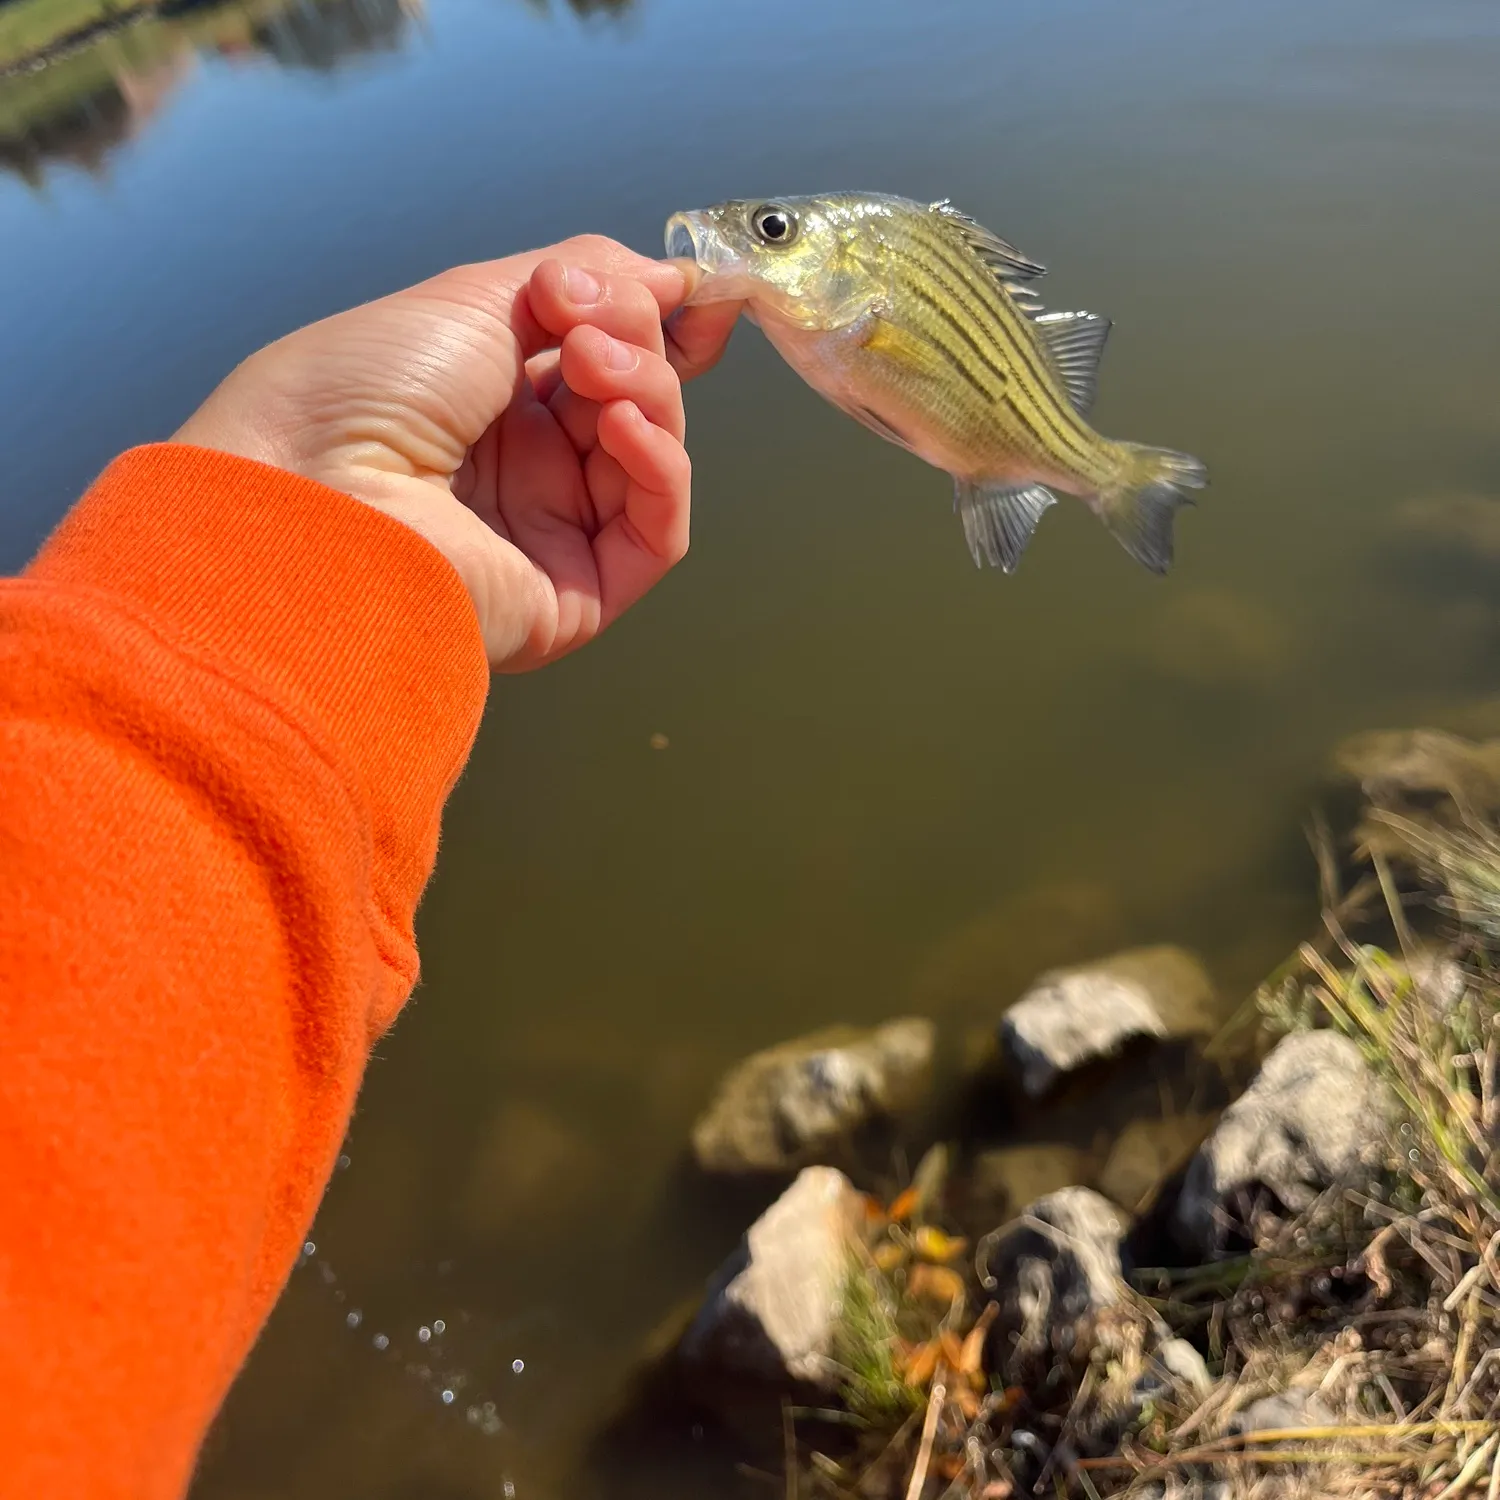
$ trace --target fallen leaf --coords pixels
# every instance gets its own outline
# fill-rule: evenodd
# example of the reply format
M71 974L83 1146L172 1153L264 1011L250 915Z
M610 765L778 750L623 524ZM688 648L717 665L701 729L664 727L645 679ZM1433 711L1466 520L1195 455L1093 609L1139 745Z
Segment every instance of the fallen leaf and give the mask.
M951 1392L949 1397L967 1422L973 1422L979 1415L982 1408L981 1396L969 1385L958 1383Z
M917 1254L928 1260L945 1263L956 1258L967 1248L967 1239L951 1236L932 1226L922 1226L913 1233L913 1243Z
M909 1219L918 1205L919 1195L916 1187L909 1187L898 1195L891 1203L887 1212L889 1220L894 1223L902 1223Z
M986 1338L990 1326L998 1314L999 1304L992 1301L988 1303L963 1341L959 1359L956 1363L957 1372L972 1382L977 1382L980 1389L984 1386L983 1357Z
M913 1267L908 1278L907 1287L910 1294L916 1297L930 1297L935 1300L952 1303L962 1298L964 1294L964 1283L962 1277L950 1268L921 1263Z
M941 1354L940 1345L936 1340L917 1347L902 1372L903 1378L907 1385L919 1388L924 1387L933 1377Z

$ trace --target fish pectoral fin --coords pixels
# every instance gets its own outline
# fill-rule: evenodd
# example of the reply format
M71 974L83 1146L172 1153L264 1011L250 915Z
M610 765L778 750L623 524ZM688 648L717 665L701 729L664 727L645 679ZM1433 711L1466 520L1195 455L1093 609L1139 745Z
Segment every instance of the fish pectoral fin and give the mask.
M912 372L924 375L941 375L944 370L944 360L938 350L926 340L877 314L868 319L868 329L861 342L866 350L897 363Z
M1042 516L1057 500L1051 491L1039 484L1017 486L987 485L981 481L955 480L955 507L959 513L971 554L976 565L998 566L1007 574L1014 572Z
M1033 322L1055 369L1067 390L1075 410L1081 415L1087 415L1095 399L1099 366L1105 344L1112 325L1110 319L1088 312L1042 312L1033 316Z

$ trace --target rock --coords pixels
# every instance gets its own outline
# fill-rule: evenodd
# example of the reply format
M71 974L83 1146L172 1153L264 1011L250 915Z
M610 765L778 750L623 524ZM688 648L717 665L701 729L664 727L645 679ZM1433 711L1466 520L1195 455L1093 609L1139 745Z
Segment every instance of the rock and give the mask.
M1174 1228L1184 1247L1207 1256L1222 1251L1227 1230L1237 1217L1232 1203L1249 1197L1256 1188L1268 1189L1282 1209L1295 1213L1307 1207L1322 1191L1352 1175L1379 1137L1381 1090L1352 1039L1329 1030L1289 1034L1270 1052L1247 1092L1227 1110L1213 1133L1193 1158L1173 1213Z
M1213 1116L1191 1114L1159 1119L1144 1119L1131 1122L1116 1140L1095 1183L1101 1192L1134 1215L1146 1210L1158 1188L1189 1160L1211 1129Z
M984 1249L985 1285L991 1299L1001 1306L994 1333L1003 1361L1011 1368L1050 1353L1065 1358L1087 1354L1098 1314L1119 1304L1125 1295L1120 1249L1125 1227L1120 1211L1091 1189L1073 1186L1057 1190L1032 1203L1021 1217L990 1238Z
M1500 497L1473 492L1451 491L1416 497L1398 506L1393 513L1392 524L1406 545L1416 544L1425 550L1459 552L1466 558L1476 558L1487 563L1500 563Z
M1186 1387L1199 1397L1205 1396L1212 1387L1213 1381L1203 1357L1191 1343L1182 1338L1171 1338L1162 1342L1154 1352L1154 1360L1176 1382Z
M1500 740L1474 742L1439 730L1422 728L1405 730L1377 730L1351 736L1334 748L1329 773L1333 784L1355 787L1362 801L1353 832L1357 845L1392 859L1409 855L1407 840L1372 813L1383 810L1423 827L1455 827L1467 816L1482 816L1500 811Z
M732 1173L791 1170L845 1146L854 1133L877 1118L896 1115L919 1101L931 1081L935 1029L930 1021L910 1017L869 1030L836 1026L757 1053L737 1065L723 1078L713 1101L692 1129L692 1144L697 1163L706 1170Z
M1181 948L1162 946L1128 951L1097 962L1042 974L1004 1016L999 1027L1000 1051L1018 1075L1024 1091L1033 1099L1047 1092L1065 1075L1093 1061L1116 1055L1128 1041L1143 1037L1179 1037L1211 1029L1213 986L1199 961Z
M1144 664L1165 678L1199 687L1222 687L1226 684L1253 684L1271 681L1288 662L1292 638L1281 617L1257 599L1228 590L1199 588L1168 595L1147 620L1146 632L1135 653Z
M844 1285L862 1211L862 1198L842 1173L830 1167L808 1167L758 1220L711 1282L702 1307L680 1342L678 1354L686 1366L763 1381L802 1384L831 1392L839 1382L830 1357L840 1317Z
M1088 1154L1074 1145L1048 1143L989 1149L976 1154L963 1177L965 1218L991 1225L1018 1214L1025 1206L1058 1189L1076 1184L1091 1174Z
M1336 1424L1337 1417L1315 1391L1293 1388L1257 1399L1232 1416L1226 1425L1226 1435L1242 1436L1252 1433L1309 1427L1324 1427Z

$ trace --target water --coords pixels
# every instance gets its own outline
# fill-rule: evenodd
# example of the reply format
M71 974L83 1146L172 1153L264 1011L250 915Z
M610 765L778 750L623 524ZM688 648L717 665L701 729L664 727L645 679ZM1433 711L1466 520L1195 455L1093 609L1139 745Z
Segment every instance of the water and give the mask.
M1500 487L1500 314L1492 282L1500 206L1500 14L1482 0L1268 0L1255 7L853 0L729 7L660 0L549 8L513 0L336 0L320 8L258 0L82 37L46 68L0 79L0 446L8 459L0 561L18 567L71 498L120 447L169 433L235 359L295 324L451 265L595 229L654 252L667 212L730 195L857 187L952 199L1052 267L1047 299L1115 318L1096 417L1104 431L1202 454L1215 483L1180 526L1180 566L1166 585L1139 572L1080 506L1058 506L1012 580L971 569L943 479L822 406L746 328L722 368L689 395L697 499L691 559L600 645L536 677L499 683L420 918L426 983L378 1054L313 1244L208 1446L198 1500L275 1496L600 1497L759 1494L710 1436L677 1429L641 1444L600 1443L642 1340L703 1279L752 1207L705 1194L680 1167L686 1131L720 1070L747 1050L826 1021L931 1012L952 1051L1039 965L1126 941L1172 939L1199 947L1232 1005L1305 928L1312 888L1299 825L1328 744L1375 723L1462 722L1496 686L1494 573L1398 527L1400 506L1424 494ZM0 49L28 26L64 0L5 0ZM1034 1121L1035 1140L1109 1133L1104 1114Z

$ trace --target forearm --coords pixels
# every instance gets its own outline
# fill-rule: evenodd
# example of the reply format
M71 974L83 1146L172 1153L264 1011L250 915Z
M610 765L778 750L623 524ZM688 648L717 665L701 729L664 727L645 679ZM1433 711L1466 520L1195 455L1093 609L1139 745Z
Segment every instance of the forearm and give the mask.
M371 1041L390 1023L417 974L411 916L434 859L440 810L476 731L488 678L472 606L451 567L416 536L374 510L305 480L194 450L159 448L127 456L94 488L24 578L0 584L0 987L8 1058L0 1079L0 1162L10 1221L0 1259L0 1426L18 1424L6 1448L11 1479L26 1493L176 1495L186 1483L199 1440L286 1277L338 1151Z

